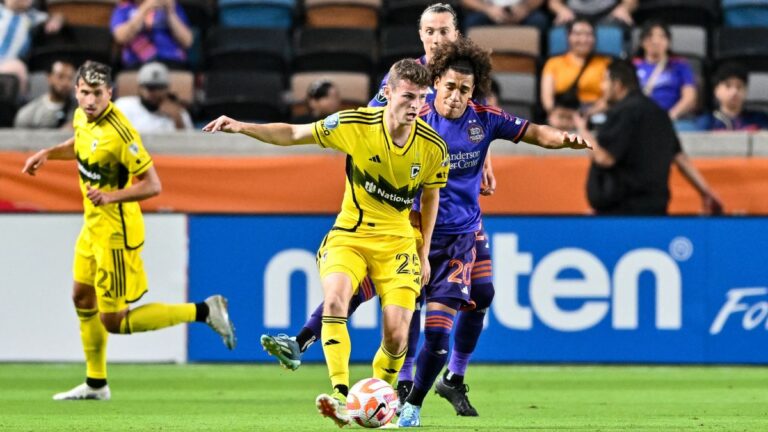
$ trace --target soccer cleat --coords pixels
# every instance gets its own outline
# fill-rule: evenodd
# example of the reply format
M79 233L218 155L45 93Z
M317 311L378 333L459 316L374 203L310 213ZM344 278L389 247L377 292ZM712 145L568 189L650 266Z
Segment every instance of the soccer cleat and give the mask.
M55 394L53 400L61 401L62 400L110 400L111 394L109 387L106 385L100 388L93 388L84 383L83 383L68 391Z
M404 381L398 381L397 387L397 391L398 399L399 403L397 411L397 415L399 415L401 410L405 403L407 397L411 391L413 387L413 381L408 381L402 380Z
M236 345L235 329L229 317L227 306L227 299L220 295L209 296L204 302L209 306L209 313L206 322L213 330L221 336L224 343L230 350L234 349Z
M277 358L281 365L285 368L294 371L298 369L301 364L301 351L299 346L295 339L284 334L280 334L274 337L266 334L263 334L260 340L262 347L271 355Z
M449 401L453 406L458 416L477 416L479 415L475 408L470 403L466 393L469 391L467 384L463 384L459 386L453 386L446 382L442 375L435 384L435 393Z
M411 404L406 402L402 408L398 421L398 427L402 428L405 427L417 427L421 426L420 421L420 407Z
M346 397L336 390L333 395L323 394L319 395L316 399L316 405L320 414L331 419L340 428L351 424L351 420L346 409Z

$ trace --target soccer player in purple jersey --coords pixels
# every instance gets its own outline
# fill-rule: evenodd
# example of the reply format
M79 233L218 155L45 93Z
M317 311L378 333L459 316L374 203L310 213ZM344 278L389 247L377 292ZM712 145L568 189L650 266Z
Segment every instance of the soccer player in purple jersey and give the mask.
M481 227L481 215L477 192L482 180L482 164L492 140L501 139L516 143L522 141L550 149L567 148L583 149L590 147L580 136L530 122L507 113L498 108L480 104L474 101L482 99L489 91L491 66L489 53L467 39L460 38L457 42L437 47L428 65L436 93L433 101L425 105L420 115L448 144L451 166L448 185L441 194L438 216L433 233L429 258L433 275L421 294L426 296L425 342L416 359L416 373L413 387L400 413L398 427L420 427L420 411L424 398L447 361L450 335L457 313L463 328L457 330L454 347L461 355L453 357L447 374L435 388L450 386L455 375L462 375L471 352L475 345L467 346L467 339L475 343L482 329L483 318L491 299L480 299L474 294L482 284L476 284L472 277L472 267L479 265L478 279L490 275L490 261L477 261L476 244ZM476 310L458 313L463 309Z

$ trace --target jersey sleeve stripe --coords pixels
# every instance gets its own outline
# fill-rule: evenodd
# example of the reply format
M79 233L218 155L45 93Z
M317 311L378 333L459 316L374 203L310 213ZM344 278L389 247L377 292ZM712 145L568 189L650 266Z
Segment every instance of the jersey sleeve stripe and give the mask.
M436 185L445 185L447 184L447 180L446 182L427 182L423 183L423 185L427 186Z
M512 141L516 143L520 141L520 140L525 134L529 125L529 123L526 119L524 124L521 128L518 134Z
M152 164L153 160L151 159L148 160L148 161L135 170L132 174L133 175L139 175L146 171L147 168Z
M432 141L434 141L439 146L444 149L444 152L447 153L447 145L443 139L434 130L430 128L417 123L417 132L422 132L427 135L432 137Z
M435 140L434 137L426 135L421 131L417 130L416 135L436 145L440 149L441 153L441 158L446 158L448 153L446 144L441 140Z

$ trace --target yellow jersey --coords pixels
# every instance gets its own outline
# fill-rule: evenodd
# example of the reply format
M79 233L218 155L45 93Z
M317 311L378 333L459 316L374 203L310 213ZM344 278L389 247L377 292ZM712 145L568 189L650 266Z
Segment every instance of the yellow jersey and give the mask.
M317 143L324 147L332 148L347 154L346 169L347 180L341 210L332 229L363 234L386 234L412 238L414 234L408 216L418 191L422 188L442 188L447 184L449 164L447 145L429 125L419 118L415 121L405 145L401 148L395 145L388 131L384 114L386 108L366 108L338 112L313 124L313 134Z
M74 144L84 208L84 222L94 242L113 249L136 249L142 246L144 241L144 223L139 204L135 202L109 204L95 207L86 196L88 186L107 192L126 188L131 185L133 177L144 173L152 166L153 162L143 145L139 135L124 115L110 102L105 111L94 121L89 122L84 112L79 107L75 112L73 122L75 140Z

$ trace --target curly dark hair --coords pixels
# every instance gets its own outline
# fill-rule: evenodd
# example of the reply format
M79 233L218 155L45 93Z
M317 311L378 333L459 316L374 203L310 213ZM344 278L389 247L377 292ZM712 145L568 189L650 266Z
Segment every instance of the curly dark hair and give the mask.
M432 82L441 77L450 69L463 74L470 74L474 76L474 88L473 98L481 99L490 94L491 81L491 63L490 52L482 48L469 39L461 36L456 42L443 44L436 48L428 65Z

